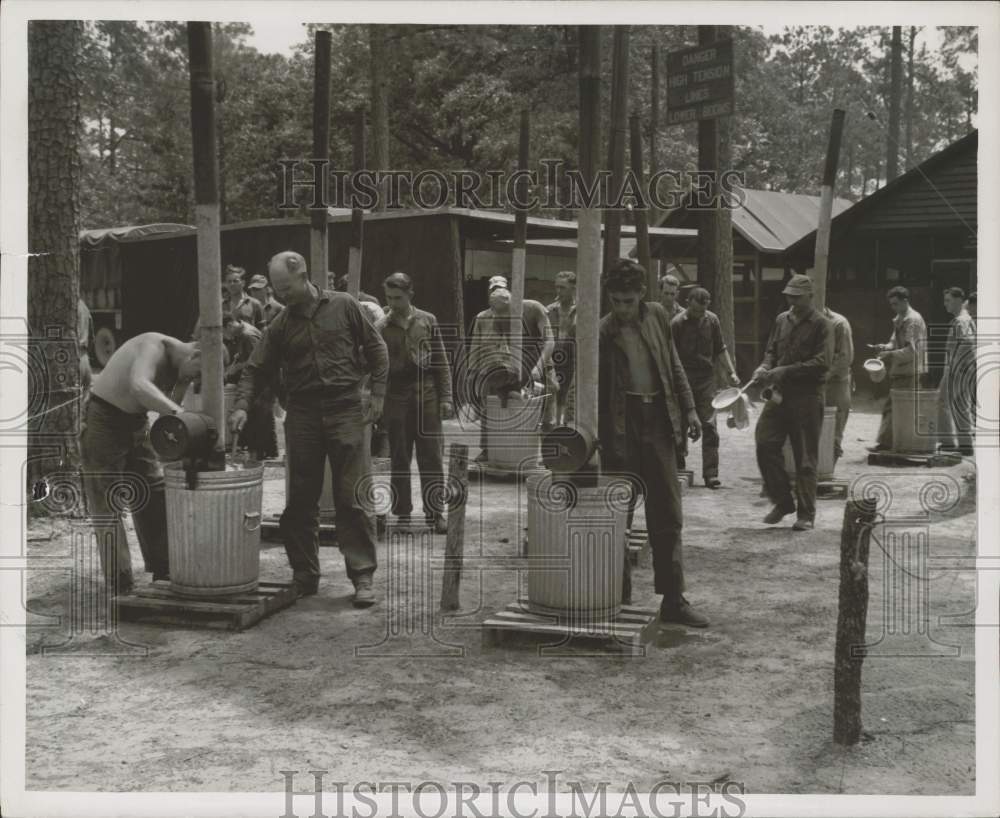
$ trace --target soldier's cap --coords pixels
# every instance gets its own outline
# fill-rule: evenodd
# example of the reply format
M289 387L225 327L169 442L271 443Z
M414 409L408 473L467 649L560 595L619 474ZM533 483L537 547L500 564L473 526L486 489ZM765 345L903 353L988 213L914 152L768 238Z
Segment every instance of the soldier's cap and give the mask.
M508 289L508 282L506 277L497 274L489 279L488 289L489 293L498 288Z
M248 285L247 289L267 288L268 282L265 276L259 274L252 277Z
M813 281L806 275L798 274L792 276L785 287L782 291L783 294L796 296L801 295L809 295L813 294Z

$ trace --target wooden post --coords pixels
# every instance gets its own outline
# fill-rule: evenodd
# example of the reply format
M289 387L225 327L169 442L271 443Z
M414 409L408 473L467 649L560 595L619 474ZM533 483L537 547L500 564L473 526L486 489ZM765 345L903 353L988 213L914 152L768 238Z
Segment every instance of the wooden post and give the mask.
M218 195L218 170L216 149L215 84L212 62L212 28L210 22L187 22L189 56L193 161L196 208L201 376L201 390L203 411L210 416L218 429L225 429L227 419L224 414L220 223ZM217 438L212 466L224 469L224 434Z
M586 429L598 429L598 372L599 368L598 337L601 296L601 237L600 210L595 208L580 208L577 216L578 224L576 328L576 348L574 382L575 416L578 423ZM579 111L579 166L583 180L588 186L593 184L597 174L601 135L600 109L601 33L599 26L580 26L579 31L580 52L579 75L580 98Z
M886 183L891 182L898 174L898 161L900 144L900 120L902 72L902 26L892 26L892 33L890 59L890 97L887 143Z
M834 109L823 176L815 251L813 279L815 292L814 303L817 309L822 310L825 306L825 301L828 267L828 261L834 190L845 116L845 111L841 109Z
M834 682L834 742L843 745L855 744L860 740L862 728L861 711L861 675L869 593L868 580L868 565L871 528L876 518L876 505L874 500L852 500L847 501L842 525L838 622L836 636Z
M515 211L514 240L511 271L510 328L510 341L513 365L516 372L521 374L522 368L523 303L526 269L526 252L527 210L518 206ZM527 171L529 159L530 131L529 111L522 110L520 122L518 170ZM522 176L517 179L516 185L517 199L521 202L527 201L528 195L527 176Z
M313 159L329 160L330 126L331 60L332 34L323 30L315 32L313 120ZM324 195L321 208L311 210L310 249L309 269L313 283L322 289L327 287L326 277L329 267L328 234L326 200ZM320 187L321 191L326 189L325 184ZM324 177L327 169L323 167Z
M353 189L352 192L351 231L348 264L348 292L357 299L359 295L361 277L364 227L362 210L358 205ZM358 107L355 112L353 139L353 164L355 173L365 169L365 109Z
M372 172L389 171L389 146L390 138L388 104L388 74L391 69L386 44L386 34L389 26L385 24L370 24L369 28L372 123ZM383 212L386 208L388 193L388 179L378 186L378 199L375 210Z
M614 31L612 93L608 166L611 171L609 199L615 200L624 183L625 173L625 151L627 136L629 69L628 51L629 47L629 26L615 26ZM604 247L604 270L609 268L620 258L620 242L622 218L622 210L612 207L605 210Z
M639 206L634 210L635 220L637 257L639 264L647 271L647 300L656 300L658 283L656 272L651 261L648 225L649 211L644 207ZM632 170L641 190L645 190L645 177L643 172L641 126L638 114L633 114L630 119L631 160Z
M660 74L659 57L659 46L653 45L651 55L651 95L650 148L649 158L650 176L658 170L658 162L657 139L660 119L659 114L660 88L659 81Z
M447 527L445 554L445 566L442 584L441 609L446 611L459 609L460 605L460 581L464 555L464 536L466 501L468 490L468 445L453 442L449 447L449 463L447 480L449 485Z

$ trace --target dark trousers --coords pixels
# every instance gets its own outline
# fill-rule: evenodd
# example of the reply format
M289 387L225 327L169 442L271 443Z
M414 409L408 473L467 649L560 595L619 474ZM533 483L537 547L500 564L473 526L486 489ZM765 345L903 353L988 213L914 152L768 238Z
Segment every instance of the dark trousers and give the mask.
M120 517L129 500L133 500L129 507L147 572L166 575L169 569L164 480L161 466L148 440L148 421L145 415L129 415L92 395L87 407L86 426L81 439L82 480L89 516L95 525L111 525L113 537L98 536L98 552L105 581L119 593L128 592L134 583L127 536Z
M795 503L799 518L813 520L815 515L818 451L824 411L824 395L818 393L784 393L782 403L766 402L757 423L755 432L757 461L768 497L777 505L787 506L793 503L791 482L784 466L783 446L786 439L790 440L795 464Z
M239 445L246 447L256 459L262 460L277 457L278 453L274 407L275 397L273 392L269 389L263 392L249 407L247 420L243 429L240 433Z
M384 422L388 436L391 461L392 513L396 515L409 515L412 511L411 486L411 463L415 448L420 479L423 509L426 517L438 519L443 516L443 509L435 506L435 497L441 497L444 478L443 457L443 439L439 402L436 394L421 394L418 385L401 394L387 394L384 406Z
M711 402L716 393L715 378L713 371L708 373L686 373L694 397L696 413L702 426L702 473L705 480L718 478L719 470L719 438L716 421L716 414ZM685 460L687 453L687 440L683 447L678 447L677 468L683 470L686 465Z
M371 474L370 439L363 421L360 394L354 392L339 397L306 402L290 400L285 423L286 437L286 467L289 479L289 491L280 525L289 562L296 580L309 584L315 583L320 575L318 554L319 502L323 486L326 459L330 461L338 543L344 558L348 577L355 582L360 575L373 573L377 566L372 519L365 511L366 483Z
M877 445L891 449L893 445L892 418L892 389L901 389L916 390L918 386L918 379L916 374L889 375L889 391L885 399L880 426L877 437Z
M850 375L846 377L827 381L825 388L825 406L830 407L835 407L837 411L835 427L834 452L834 458L839 459L843 454L843 435L850 412L852 403Z
M653 560L655 592L663 595L668 603L677 603L684 588L681 535L683 524L680 489L677 478L675 444L663 397L647 405L634 397L622 396L626 401L626 452L624 469L634 482L636 491L644 494L647 531Z

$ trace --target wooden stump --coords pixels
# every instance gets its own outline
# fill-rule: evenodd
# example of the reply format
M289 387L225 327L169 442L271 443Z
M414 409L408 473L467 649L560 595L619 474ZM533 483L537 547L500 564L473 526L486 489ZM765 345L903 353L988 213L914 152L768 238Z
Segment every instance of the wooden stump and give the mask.
M852 745L860 740L862 728L861 711L861 674L864 651L867 610L869 597L868 570L870 537L876 514L875 500L851 500L846 503L842 527L838 623L836 635L834 693L834 742L844 745Z
M448 512L444 572L442 585L441 610L457 610L460 606L459 600L460 582L464 552L464 530L466 502L468 491L468 446L464 444L452 443L449 448L448 489Z

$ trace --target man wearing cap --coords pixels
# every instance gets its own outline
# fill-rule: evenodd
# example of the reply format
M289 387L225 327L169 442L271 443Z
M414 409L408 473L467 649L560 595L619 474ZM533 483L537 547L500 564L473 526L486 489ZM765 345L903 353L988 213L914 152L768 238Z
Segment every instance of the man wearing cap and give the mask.
M319 506L326 462L330 461L338 543L345 559L347 576L355 586L354 606L367 608L376 602L371 582L377 565L372 521L362 503L364 484L372 472L366 426L382 414L388 363L385 342L363 314L357 301L346 294L321 290L310 282L304 257L287 250L274 256L269 263L269 276L276 294L287 305L266 330L243 372L234 409L229 418L230 428L237 433L247 421L247 408L282 368L287 396L286 437L289 490L280 526L296 586L303 596L318 592L320 573L318 532ZM362 409L361 381L371 373L371 398Z
M875 446L868 447L871 452L891 450L893 445L892 420L892 390L917 391L922 377L927 373L926 347L927 339L927 329L923 317L910 306L910 293L905 287L895 286L887 292L888 303L894 314L893 323L893 334L888 343L876 345L879 359L885 363L889 376L889 390L883 410L881 422Z
M264 275L254 275L250 281L247 288L248 294L262 304L263 322L265 328L284 307L273 298L273 291Z
M239 320L246 321L259 330L264 328L263 308L260 302L245 293L244 288L246 272L243 268L232 265L227 265L224 282L225 290L222 307L222 315L231 314Z
M814 528L818 453L825 404L824 387L829 365L829 321L813 307L813 283L807 275L793 275L783 291L790 308L778 316L769 338L763 362L752 375L759 384L771 386L780 399L767 401L758 420L755 433L757 459L766 493L775 505L763 520L768 524L777 524L789 513L798 512L793 531L804 531ZM789 478L784 466L783 445L787 438L791 443L796 470L794 499Z
M702 429L702 467L705 486L714 489L720 488L719 471L719 440L712 400L716 392L715 367L717 359L723 362L729 383L734 386L739 386L739 380L722 336L721 323L716 315L707 309L711 298L710 294L705 288L697 287L688 294L688 308L675 315L671 321L672 336L694 398L695 406Z
M413 288L410 276L398 271L384 279L384 289L389 311L376 325L386 344L389 358L389 369L384 416L392 462L393 514L406 520L412 511L410 468L415 448L420 478L424 514L427 522L439 535L447 531L442 507L435 507L444 478L442 420L453 417L451 373L441 333L435 315L412 306Z
M560 271L555 278L555 286L557 299L546 308L548 317L555 339L552 359L553 369L557 383L556 395L547 402L547 413L551 423L556 424L566 422L565 414L575 365L575 333L576 311L575 301L576 285L576 274L572 271Z
M829 352L830 367L825 388L825 406L837 408L834 442L834 463L843 455L843 435L852 405L851 369L854 355L852 329L849 322L844 316L825 307L824 314L831 326L828 341L831 345Z
M537 381L543 382L549 395L554 395L557 388L551 364L551 358L555 343L546 311L541 303L528 299L522 300L521 369L519 373L512 358L510 301L511 297L505 276L496 275L489 279L490 307L477 315L473 327L470 355L471 365L476 374L477 398L482 419L481 432L481 452L475 462L486 462L488 458L488 440L485 417L486 395L504 395Z

